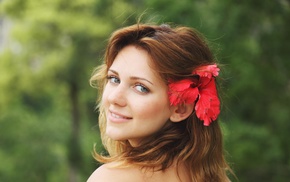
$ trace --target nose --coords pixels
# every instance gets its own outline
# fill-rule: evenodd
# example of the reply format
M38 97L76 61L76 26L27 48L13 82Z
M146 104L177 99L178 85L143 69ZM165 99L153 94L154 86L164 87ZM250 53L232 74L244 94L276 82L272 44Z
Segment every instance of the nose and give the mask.
M125 87L121 84L118 84L120 85L113 87L115 88L111 88L111 91L108 96L108 100L110 104L117 105L122 107L126 106L127 101L126 98L126 91Z

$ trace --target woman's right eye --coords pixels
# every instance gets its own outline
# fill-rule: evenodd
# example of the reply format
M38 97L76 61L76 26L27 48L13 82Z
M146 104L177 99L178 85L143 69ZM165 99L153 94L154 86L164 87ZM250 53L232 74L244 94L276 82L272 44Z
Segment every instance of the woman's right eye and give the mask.
M119 78L118 78L115 76L108 76L107 79L108 79L110 83L117 84L121 83L120 82Z

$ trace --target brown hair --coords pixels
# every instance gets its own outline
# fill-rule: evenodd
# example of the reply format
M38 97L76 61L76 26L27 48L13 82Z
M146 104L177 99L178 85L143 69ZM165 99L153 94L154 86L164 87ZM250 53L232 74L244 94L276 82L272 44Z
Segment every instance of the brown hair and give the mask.
M186 119L178 123L169 122L158 132L142 141L142 145L133 148L128 141L113 141L104 134L106 125L106 118L101 103L99 109L100 113L99 122L103 144L111 156L103 156L95 154L97 160L105 163L114 161L118 161L126 165L132 164L147 168L152 168L158 170L165 170L176 160L185 164L192 180L196 182L207 181L213 181L217 182L228 181L226 173L227 169L230 170L224 158L223 153L222 133L219 125L217 121L212 122L210 126L204 126L202 121L197 118L194 112ZM196 30L186 27L178 27L172 28L168 25L158 25L137 24L120 29L114 32L109 40L105 55L104 63L96 70L91 79L92 84L96 83L101 94L106 83L107 72L119 52L128 45L134 45L147 51L153 60L151 66L162 78L166 83L170 80L180 80L191 75L192 71L199 66L215 63L214 58L204 38Z

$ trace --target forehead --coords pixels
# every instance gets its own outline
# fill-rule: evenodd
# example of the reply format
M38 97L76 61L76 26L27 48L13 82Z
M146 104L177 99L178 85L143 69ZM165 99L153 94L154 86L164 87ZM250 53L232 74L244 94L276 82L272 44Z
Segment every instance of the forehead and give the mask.
M160 79L160 75L153 68L152 64L152 60L148 52L145 50L141 48L131 45L125 47L118 53L111 66L109 69L114 69L114 70L119 72L123 72L127 74L132 74L144 77L151 77L155 79Z
M138 62L142 64L143 63L147 63L152 60L151 59L148 52L141 48L133 45L130 45L126 46L120 50L113 61L113 64L116 61L121 61L119 60L127 61Z

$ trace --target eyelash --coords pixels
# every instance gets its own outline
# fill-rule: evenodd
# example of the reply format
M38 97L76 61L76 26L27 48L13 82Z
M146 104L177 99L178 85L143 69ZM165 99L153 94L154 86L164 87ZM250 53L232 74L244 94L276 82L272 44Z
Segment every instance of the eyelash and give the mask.
M140 83L138 83L134 85L134 87L138 92L143 93L145 94L150 92L150 91L147 87ZM119 84L121 82L118 77L114 76L107 76L108 83L109 82L113 84ZM137 88L140 87L140 89Z
M137 90L138 91L142 93L149 93L150 91L147 87L139 83L134 86ZM141 89L145 89L145 91L139 90L135 87L141 87Z
M115 84L117 83L112 80L114 79L118 80L118 83L120 83L120 80L115 76L107 76L108 81L111 83Z

